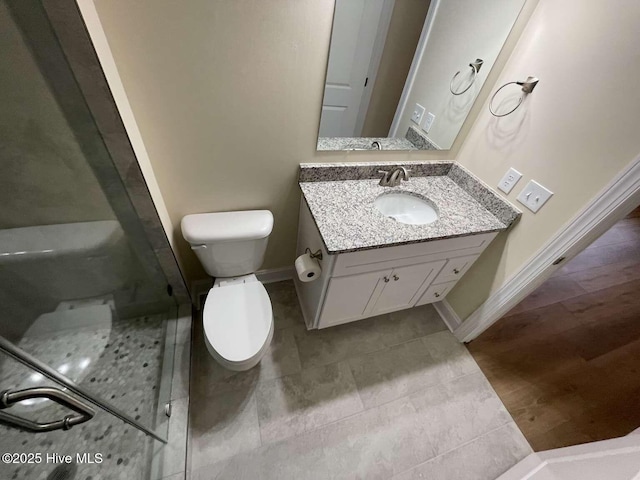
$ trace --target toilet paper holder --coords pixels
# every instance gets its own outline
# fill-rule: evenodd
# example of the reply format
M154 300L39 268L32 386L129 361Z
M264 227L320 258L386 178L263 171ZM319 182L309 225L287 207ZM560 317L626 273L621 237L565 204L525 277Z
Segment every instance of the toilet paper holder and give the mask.
M313 252L309 249L311 248L306 248L305 251L305 253L309 253L310 257L318 260L322 260L323 259L323 255L321 249L319 249L315 252Z

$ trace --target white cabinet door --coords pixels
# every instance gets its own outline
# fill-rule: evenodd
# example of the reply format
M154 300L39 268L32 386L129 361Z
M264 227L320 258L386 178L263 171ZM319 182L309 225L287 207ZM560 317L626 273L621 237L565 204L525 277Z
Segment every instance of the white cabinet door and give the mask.
M344 277L332 278L329 284L319 322L318 328L322 328L343 323L362 318L372 297L377 296L384 287L383 277L389 278L392 270L385 270Z
M444 265L445 261L439 261L430 263L407 266L394 269L389 276L383 277L384 288L380 290L378 297L372 299L372 303L367 313L373 315L377 315L412 307L415 303L417 299L428 286Z

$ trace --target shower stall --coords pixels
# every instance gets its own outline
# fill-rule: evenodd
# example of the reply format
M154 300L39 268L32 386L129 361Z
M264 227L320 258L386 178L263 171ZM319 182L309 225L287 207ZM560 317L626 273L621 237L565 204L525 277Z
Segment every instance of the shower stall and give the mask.
M74 1L0 0L0 245L0 474L1 479L149 479L163 476L156 464L167 441L178 305L189 302L188 293Z

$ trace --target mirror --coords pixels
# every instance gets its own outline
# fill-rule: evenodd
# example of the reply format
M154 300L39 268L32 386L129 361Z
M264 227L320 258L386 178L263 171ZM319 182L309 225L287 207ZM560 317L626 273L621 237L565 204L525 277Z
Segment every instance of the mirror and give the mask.
M317 150L445 150L450 149L526 0L336 0Z

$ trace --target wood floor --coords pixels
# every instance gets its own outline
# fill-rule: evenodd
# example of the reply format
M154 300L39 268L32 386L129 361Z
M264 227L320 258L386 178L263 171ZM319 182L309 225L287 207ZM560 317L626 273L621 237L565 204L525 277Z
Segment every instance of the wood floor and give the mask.
M539 451L625 435L640 426L640 209L639 207L574 259L481 336L467 346L535 451Z

